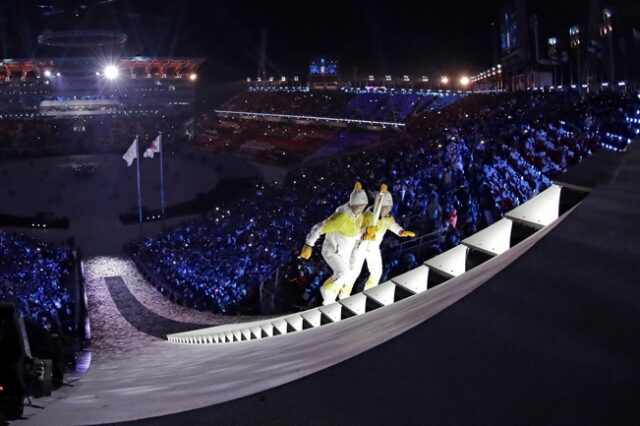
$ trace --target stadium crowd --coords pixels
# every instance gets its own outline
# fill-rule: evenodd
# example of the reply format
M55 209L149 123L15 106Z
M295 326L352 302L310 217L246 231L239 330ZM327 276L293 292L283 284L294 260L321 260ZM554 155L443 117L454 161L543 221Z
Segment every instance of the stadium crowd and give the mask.
M442 103L441 98L454 101L458 97L454 95L441 97L433 94L399 91L363 91L356 93L351 91L301 92L271 91L258 91L254 90L240 93L223 105L221 109L225 110L306 116L341 118L380 121L404 121L412 115L432 106Z
M38 319L41 314L56 316L59 310L73 311L72 300L62 283L63 278L70 274L72 262L70 252L20 235L0 231L0 284L0 300L16 300L21 311L24 315L33 319Z
M573 93L529 93L467 96L443 108L425 113L410 122L405 134L382 146L292 170L283 186L257 185L256 190L234 206L220 207L198 220L131 245L137 264L162 280L164 289L173 300L198 308L226 312L255 310L257 294L263 282L274 279L296 283L303 300L311 300L330 272L317 254L306 264L297 260L298 251L310 226L327 216L346 201L354 182L359 180L369 192L383 183L388 183L395 200L394 215L402 225L423 235L435 235L426 243L405 251L390 238L383 246L384 279L411 268L421 261L459 243L461 239L498 219L506 212L550 185L552 179L603 145L603 134L612 131L631 133L624 115L637 108L637 98L608 93L584 95Z
M206 116L199 121L196 132L195 145L208 150L285 164L289 164L300 160L335 138L338 130L317 125L308 125L302 126L294 123L284 122L273 122L265 123L261 121L247 120L231 116L227 117Z
M307 157L318 158L360 147L383 140L395 135L395 127L382 124L373 125L367 121L390 123L404 123L411 117L445 108L460 97L456 94L428 94L424 92L401 91L345 90L333 92L312 92L277 90L262 91L254 89L248 92L242 92L227 102L221 109L232 111L348 119L368 120L364 122L338 123L321 123L308 119L277 117L239 117L225 113L218 115L203 114L197 125L195 142L199 147L283 165L292 165Z
M31 351L33 357L52 360L54 385L61 386L65 365L75 363L76 352L80 349L80 342L83 337L81 308L73 290L80 284L75 273L78 262L78 253L74 250L61 248L20 235L0 231L0 302L11 302L23 316Z

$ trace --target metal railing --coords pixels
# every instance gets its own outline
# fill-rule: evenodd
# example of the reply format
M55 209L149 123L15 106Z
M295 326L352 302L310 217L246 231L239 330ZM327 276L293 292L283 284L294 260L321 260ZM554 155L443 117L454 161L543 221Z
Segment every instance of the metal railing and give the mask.
M404 254L417 248L419 254L423 247L439 240L441 235L446 229L442 228L435 231L406 240L397 242L389 246L382 250L383 257L387 257L395 255L401 258ZM284 266L280 264L275 271L275 277L266 279L261 282L259 288L259 304L261 311L265 303L270 303L271 308L269 312L273 311L277 302L283 305L287 304L282 297L277 294L279 287L284 283L280 282L286 277L283 272ZM299 311L309 308L295 304L289 304L290 309ZM271 282L273 285L268 287Z

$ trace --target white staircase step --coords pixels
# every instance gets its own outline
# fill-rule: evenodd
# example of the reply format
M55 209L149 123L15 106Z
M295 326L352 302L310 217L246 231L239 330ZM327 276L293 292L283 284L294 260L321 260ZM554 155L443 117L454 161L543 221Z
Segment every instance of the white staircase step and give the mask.
M364 291L364 294L382 305L385 306L389 305L394 302L394 298L396 285L392 281L387 281L369 289Z
M281 334L286 334L287 332L287 323L284 319L280 318L272 322L273 327Z
M552 186L531 199L506 214L507 218L520 221L540 228L548 225L559 217L559 207L560 203L561 187L557 185Z
M322 313L333 322L337 322L341 320L341 316L342 306L340 303L336 302L329 305L319 307L318 310Z
M302 313L301 316L313 327L319 327L321 324L321 312L317 309L312 309L310 310Z
M503 218L486 228L478 232L463 240L462 244L474 249L493 255L498 255L507 251L510 247L511 232L513 223L510 219Z
M467 246L459 245L433 258L426 261L425 263L428 267L437 271L449 277L455 277L464 273L466 269Z
M427 290L429 272L429 268L423 265L421 265L412 270L392 278L391 281L400 286L415 294L420 293Z
M366 301L367 297L362 293L358 293L347 298L341 300L338 302L350 311L356 315L360 315L366 312Z
M303 329L303 319L301 315L294 315L292 316L286 317L285 320L291 327L297 331L302 331Z
M259 326L267 337L272 337L273 335L273 325L270 323L264 323Z

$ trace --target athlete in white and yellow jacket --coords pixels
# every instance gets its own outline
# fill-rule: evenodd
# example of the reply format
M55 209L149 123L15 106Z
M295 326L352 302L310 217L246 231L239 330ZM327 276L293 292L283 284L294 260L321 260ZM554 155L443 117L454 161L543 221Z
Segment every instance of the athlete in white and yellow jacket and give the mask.
M326 234L322 247L322 256L333 271L333 275L325 281L321 288L324 306L334 302L339 293L341 298L350 295L351 287L345 294L344 287L351 281L350 259L356 242L361 238L362 214L368 203L368 198L360 183L357 183L350 196L349 203L339 207L333 215L313 227L306 238L306 243L301 252L300 256L304 259L309 259L311 255L313 246L321 235Z
M350 292L355 282L360 274L365 261L366 261L369 272L369 276L365 285L365 290L378 285L383 271L383 267L380 248L381 243L387 230L392 232L401 237L415 237L415 232L405 230L396 223L394 218L391 214L391 210L393 205L393 199L390 193L386 191L386 185L382 185L381 202L380 218L374 227L374 214L371 208L363 213L363 239L357 243L351 258L352 277L349 284L345 289Z

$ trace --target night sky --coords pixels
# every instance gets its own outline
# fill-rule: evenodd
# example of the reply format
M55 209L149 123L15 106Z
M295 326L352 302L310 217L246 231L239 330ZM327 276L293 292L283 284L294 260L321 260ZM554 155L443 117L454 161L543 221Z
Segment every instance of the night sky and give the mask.
M356 71L358 76L391 74L428 75L474 73L492 65L492 22L498 23L499 12L505 0L469 1L332 1L315 1L246 2L238 1L96 0L92 1L44 0L35 1L0 0L0 46L3 57L22 57L72 55L70 51L46 51L34 41L43 28L73 24L87 27L120 29L130 35L125 55L199 56L207 58L202 74L209 78L224 80L238 80L257 75L261 33L267 31L267 74L272 75L305 75L309 58L316 55L336 56L340 59L342 78L351 79ZM564 36L571 24L586 21L587 0L560 0L556 2L529 1L529 10L540 14L541 42L553 35ZM92 5L77 18L45 20L38 5L47 4L74 6L83 3Z

